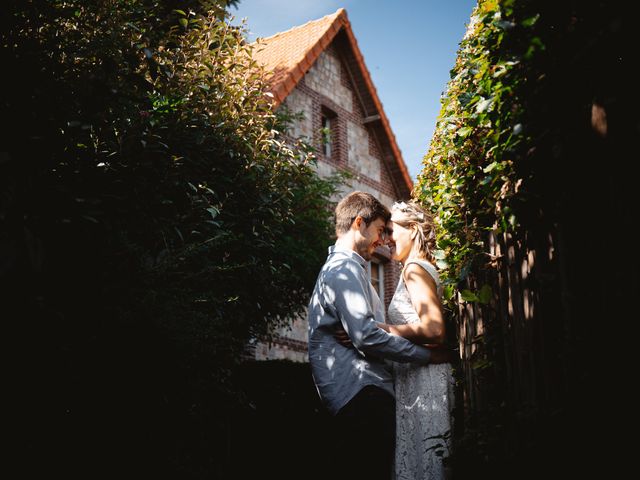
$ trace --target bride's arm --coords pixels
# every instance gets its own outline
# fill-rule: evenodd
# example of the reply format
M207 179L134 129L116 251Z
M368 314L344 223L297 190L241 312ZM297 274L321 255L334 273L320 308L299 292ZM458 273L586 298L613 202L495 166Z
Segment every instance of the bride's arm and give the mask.
M420 322L398 325L382 324L378 323L377 325L388 332L408 339L415 343L424 344L442 344L445 340L445 329L440 300L437 291L437 287L434 279L426 270L416 264L409 264L403 271L406 286L410 296L412 304L420 319Z

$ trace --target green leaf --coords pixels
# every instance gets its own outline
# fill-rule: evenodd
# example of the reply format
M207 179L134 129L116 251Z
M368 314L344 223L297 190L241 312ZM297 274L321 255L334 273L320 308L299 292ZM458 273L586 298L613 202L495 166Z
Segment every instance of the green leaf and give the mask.
M481 359L474 361L471 366L473 370L481 370L492 366L492 362L486 359Z
M474 130L472 129L474 128L466 126L468 127L463 127L458 130L457 133L460 137L466 137Z
M473 93L465 92L466 93L462 93L458 96L458 100L463 108L467 106L472 100L474 98L474 94Z
M533 45L542 50L545 50L546 47L545 46L541 39L541 38L536 36L532 38L530 44Z
M482 287L477 293L477 297L479 302L483 304L487 304L489 303L491 299L493 294L492 289L488 284L486 284L482 286Z
M480 185L484 186L483 187L491 183L491 182L494 178L493 176L489 175L480 181ZM483 201L489 200L487 199L483 199Z
M213 220L214 219L215 219L220 212L217 208L213 207L209 207L205 209L211 214Z
M498 166L498 162L495 161L491 163L486 167L483 170L484 173L489 173L495 168Z
M443 298L447 301L451 300L453 298L454 290L454 286L450 284L449 285L445 285L443 289Z
M472 291L465 289L466 290L462 290L460 294L462 299L465 301L472 302L476 302L479 300L478 298Z
M489 98L487 99L483 99L476 104L476 112L478 113L482 113L489 110L493 104L494 100L493 98Z
M181 18L177 21L179 21L180 25L186 28L188 25L188 20L185 18Z
M502 29L507 30L509 30L515 26L515 23L508 21L501 21L503 20L495 22L495 25Z

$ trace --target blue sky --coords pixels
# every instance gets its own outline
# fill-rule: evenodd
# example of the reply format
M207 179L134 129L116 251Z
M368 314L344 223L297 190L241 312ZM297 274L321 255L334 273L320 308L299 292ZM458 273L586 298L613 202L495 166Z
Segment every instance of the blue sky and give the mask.
M246 17L251 42L258 37L266 37L335 12L339 8L345 8L360 48L410 173L414 180L422 168L422 158L427 151L439 111L441 94L445 91L450 71L454 64L457 50L476 0L245 0L241 0L238 9L230 8L237 21Z

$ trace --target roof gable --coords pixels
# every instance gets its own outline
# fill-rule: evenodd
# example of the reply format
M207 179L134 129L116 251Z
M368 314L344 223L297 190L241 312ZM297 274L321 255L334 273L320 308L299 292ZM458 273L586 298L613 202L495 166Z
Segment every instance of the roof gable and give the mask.
M365 122L374 130L378 137L385 140L383 157L391 157L388 163L393 177L397 179L399 190L407 193L411 191L413 184L391 128L376 91L352 30L345 10L341 8L333 14L266 38L259 39L255 43L254 58L263 65L266 71L276 107L280 105L292 91L325 49L334 41L340 44L349 54L345 60L351 74L354 86L365 116Z

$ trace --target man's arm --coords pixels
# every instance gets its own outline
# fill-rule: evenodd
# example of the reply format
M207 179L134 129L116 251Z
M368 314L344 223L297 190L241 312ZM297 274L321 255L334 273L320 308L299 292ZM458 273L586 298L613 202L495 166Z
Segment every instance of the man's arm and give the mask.
M366 274L362 266L355 262L346 261L330 272L325 279L325 301L333 307L343 327L349 336L354 347L365 354L369 354L398 362L428 364L431 356L429 349L415 344L399 336L392 335L377 327L376 318L372 307Z
M430 352L429 364L433 364L450 363L455 359L455 355L452 349L447 346L440 344L420 344L427 348ZM346 347L355 348L349 336L343 328L339 328L334 334L335 339L341 344ZM380 328L381 323L377 323L378 327ZM389 324L381 324L385 325Z

